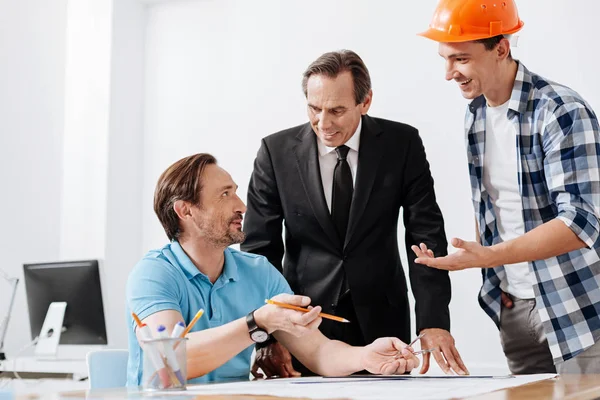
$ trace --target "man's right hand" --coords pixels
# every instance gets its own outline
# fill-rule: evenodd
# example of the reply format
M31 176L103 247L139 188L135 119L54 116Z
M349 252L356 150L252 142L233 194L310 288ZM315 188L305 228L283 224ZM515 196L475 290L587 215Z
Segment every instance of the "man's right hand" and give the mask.
M268 346L258 349L257 348L255 362L251 371L252 375L257 379L263 378L263 375L258 372L259 367L263 371L267 378L274 377L286 378L293 377L298 377L302 375L293 368L291 355L287 349L277 341Z
M254 317L257 325L261 328L265 330L270 334L275 331L284 331L296 337L300 337L316 330L317 330L322 320L319 314L322 310L320 306L310 308L310 312L303 312L289 309L271 304L268 304L257 309L254 313ZM276 301L300 307L307 307L310 303L310 298L305 296L284 294L280 294L272 298Z
M506 308L511 309L513 308L514 304L509 294L503 291L501 293L501 299L502 303Z

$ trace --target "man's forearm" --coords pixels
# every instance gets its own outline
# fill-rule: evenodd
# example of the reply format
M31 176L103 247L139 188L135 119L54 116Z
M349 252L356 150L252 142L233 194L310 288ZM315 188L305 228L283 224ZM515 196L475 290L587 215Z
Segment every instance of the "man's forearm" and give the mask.
M192 333L188 335L189 340L187 344L187 378L192 379L206 374L221 366L253 343L248 333L248 327L244 317L221 326Z
M365 347L354 347L340 341L327 339L319 330L299 338L295 337L286 332L278 331L274 333L280 343L284 346L304 365L313 372L319 375L326 376L344 376L365 369L362 365L362 352Z
M345 376L364 369L362 365L362 352L364 348L351 346L343 342L335 340L328 340L318 347L314 361L316 361L315 369L310 368L316 373L323 376Z
M487 266L485 267L494 267L499 265L503 265L545 259L563 254L585 247L585 243L568 227L560 219L554 219L543 224L530 231L518 238L489 247L493 254Z
M416 329L418 333L424 329L431 328L450 329L450 320L449 305L452 293L451 284L448 272L431 268L412 262L409 265L409 274L412 291L415 301L415 305Z

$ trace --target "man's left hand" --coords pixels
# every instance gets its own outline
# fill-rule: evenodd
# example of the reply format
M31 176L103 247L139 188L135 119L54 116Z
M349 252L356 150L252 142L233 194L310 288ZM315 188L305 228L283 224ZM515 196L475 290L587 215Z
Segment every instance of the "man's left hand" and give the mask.
M422 243L418 246L413 245L411 248L417 257L414 262L431 267L451 271L460 270L470 268L484 268L494 266L493 259L494 252L489 247L485 247L476 242L469 242L455 237L452 241L452 246L458 249L455 253L442 257L435 257L432 251L428 249L426 245Z
M435 328L423 329L420 333L425 335L420 340L422 349L434 349L433 353L427 353L423 354L423 364L419 374L425 374L429 368L430 355L432 354L437 363L446 374L451 374L452 369L457 375L469 375L469 371L464 364L458 351L456 348L454 339L447 330Z

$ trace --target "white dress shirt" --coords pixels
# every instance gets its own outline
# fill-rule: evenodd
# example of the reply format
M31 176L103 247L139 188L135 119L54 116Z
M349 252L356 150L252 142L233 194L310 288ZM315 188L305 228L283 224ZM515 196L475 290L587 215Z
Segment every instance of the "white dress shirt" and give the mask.
M324 194L329 211L331 212L333 177L335 167L337 163L337 154L334 147L328 147L317 137L318 152L319 154L319 162L322 181ZM358 154L360 142L360 138L362 123L362 119L361 119L355 132L345 144L350 149L347 155L347 161L350 167L353 181L353 186L355 186L356 175L358 166Z

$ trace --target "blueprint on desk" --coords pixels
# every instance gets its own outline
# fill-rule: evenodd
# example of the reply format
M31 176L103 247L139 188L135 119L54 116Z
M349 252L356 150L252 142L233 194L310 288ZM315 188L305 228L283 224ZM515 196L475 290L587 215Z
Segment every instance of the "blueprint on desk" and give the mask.
M183 392L171 392L163 394L180 395L184 394L191 395L212 394L227 395L239 394L246 395L267 395L285 397L299 397L315 399L324 399L389 400L401 398L416 400L433 400L465 397L483 394L498 390L522 385L555 377L555 374L539 374L535 375L511 376L479 376L475 375L463 377L455 376L420 376L416 375L404 376L371 376L336 378L309 377L198 385L188 386L187 391Z

